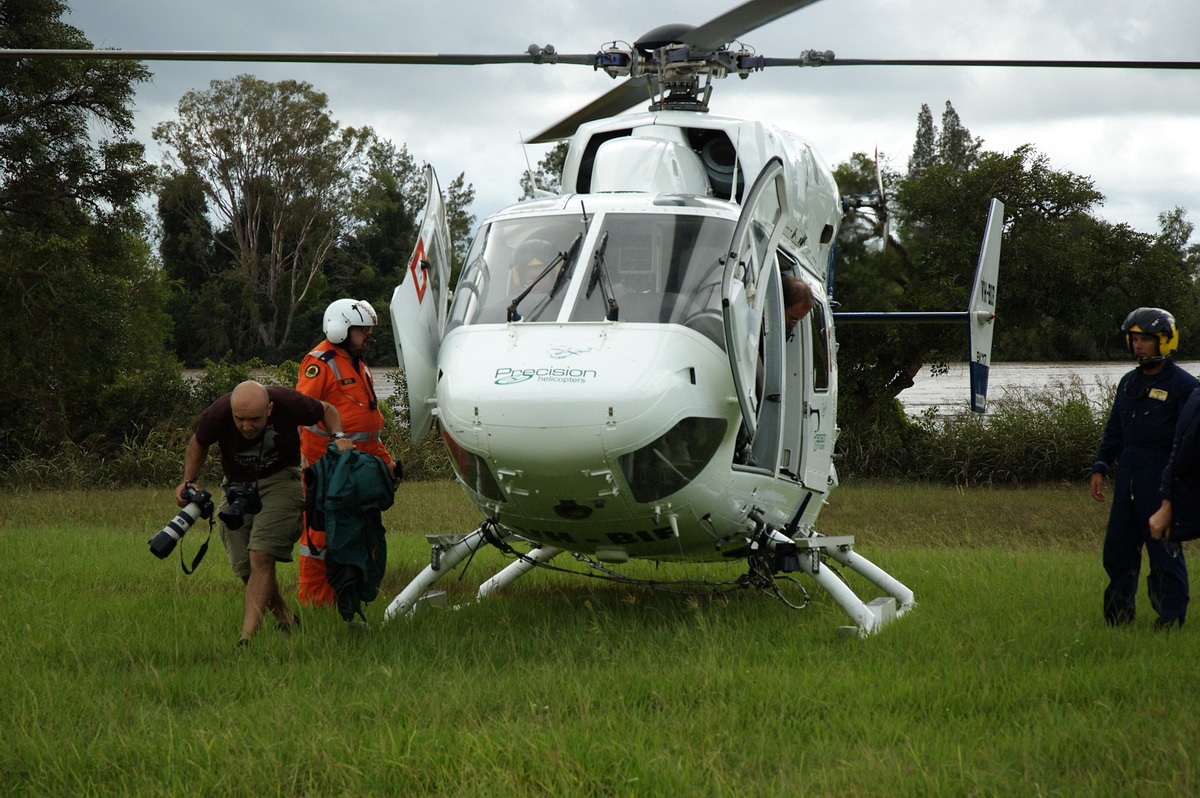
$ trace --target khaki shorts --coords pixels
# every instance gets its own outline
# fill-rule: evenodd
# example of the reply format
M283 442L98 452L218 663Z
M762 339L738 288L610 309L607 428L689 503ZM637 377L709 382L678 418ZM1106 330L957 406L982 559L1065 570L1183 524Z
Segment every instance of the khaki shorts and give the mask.
M301 468L293 467L284 469L261 479L257 483L262 509L258 514L245 514L243 526L236 530L230 530L221 522L221 534L233 573L244 580L250 576L249 550L268 552L278 561L292 562L293 549L302 532L304 500ZM227 507L227 501L223 498L218 509L218 513Z

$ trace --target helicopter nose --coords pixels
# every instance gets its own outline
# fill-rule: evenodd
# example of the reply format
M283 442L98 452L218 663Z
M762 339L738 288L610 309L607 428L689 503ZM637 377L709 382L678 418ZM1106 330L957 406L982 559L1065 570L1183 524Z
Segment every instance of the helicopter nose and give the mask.
M686 417L699 416L722 418L730 412L729 362L718 348L680 328L664 325L625 326L601 323L586 325L531 325L501 333L460 328L447 337L438 402L442 421L461 444L487 456L500 467L562 474L568 471L615 470L617 458L659 439Z

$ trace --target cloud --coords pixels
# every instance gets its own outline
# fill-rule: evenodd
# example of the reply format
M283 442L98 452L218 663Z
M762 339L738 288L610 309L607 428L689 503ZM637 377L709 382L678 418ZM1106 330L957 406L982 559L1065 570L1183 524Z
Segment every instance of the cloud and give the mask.
M1109 200L1100 211L1105 218L1153 232L1158 212L1182 205L1200 225L1200 156L1193 143L1200 128L1200 71L983 69L907 67L772 69L743 81L731 77L716 84L714 111L729 115L760 115L811 139L831 165L879 146L899 169L906 163L921 103L929 104L937 120L946 100L951 100L965 125L991 149L1006 151L1027 141L1049 156L1053 167L1091 176ZM68 20L99 46L135 49L520 53L531 43L554 44L560 52L594 52L613 40L631 41L664 22L703 23L736 4L711 0L685 2L520 0L506 2L385 0L216 0L188 4L77 0ZM477 189L476 215L487 215L515 199L526 160L536 165L548 147L521 148L519 138L538 132L612 87L606 75L572 66L405 67L150 62L156 79L138 93L138 136L148 143L152 125L171 117L181 94L246 71L268 80L301 78L328 95L333 113L343 125L368 125L436 167L444 184L461 171ZM823 0L741 37L760 53L794 57L805 49L832 49L843 58L1012 58L1200 60L1200 5L1191 0L1158 0L1139 4L1106 0Z

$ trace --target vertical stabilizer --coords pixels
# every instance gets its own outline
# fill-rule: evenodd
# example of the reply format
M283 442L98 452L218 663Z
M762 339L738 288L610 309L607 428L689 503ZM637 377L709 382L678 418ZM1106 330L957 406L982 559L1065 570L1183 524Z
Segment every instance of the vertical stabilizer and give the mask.
M991 199L987 223L968 309L971 353L970 372L972 410L976 412L986 411L988 377L995 318L997 281L1005 205L997 199Z

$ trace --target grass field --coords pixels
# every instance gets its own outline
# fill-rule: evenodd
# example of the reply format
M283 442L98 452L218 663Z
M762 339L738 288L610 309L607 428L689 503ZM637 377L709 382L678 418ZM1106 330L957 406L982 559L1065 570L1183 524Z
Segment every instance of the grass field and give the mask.
M1197 629L1156 635L1142 587L1141 614L1132 628L1107 629L1100 620L1100 543L1107 509L1088 498L1083 485L1014 490L966 490L923 485L871 483L839 487L821 518L821 532L858 535L858 550L916 591L918 607L873 638L838 636L846 616L822 593L800 612L747 590L716 597L679 596L537 571L486 603L470 602L475 587L503 563L496 552L480 552L465 573L442 581L455 609L432 609L364 634L344 629L333 611L303 611L304 630L288 637L267 624L247 650L236 652L242 597L215 536L208 558L193 576L149 554L145 541L176 512L168 490L0 494L0 543L6 556L0 593L0 793L13 796L736 795L936 796L993 795L1139 796L1200 794L1200 695L1190 679L1200 646ZM425 533L468 531L477 519L456 488L443 482L402 485L398 505L387 514L391 550L383 597L367 609L371 620L428 560ZM736 579L739 567L637 565L633 574L664 578ZM295 564L280 568L285 594L294 604ZM196 527L182 544L190 561L206 530ZM874 587L852 582L868 600Z

